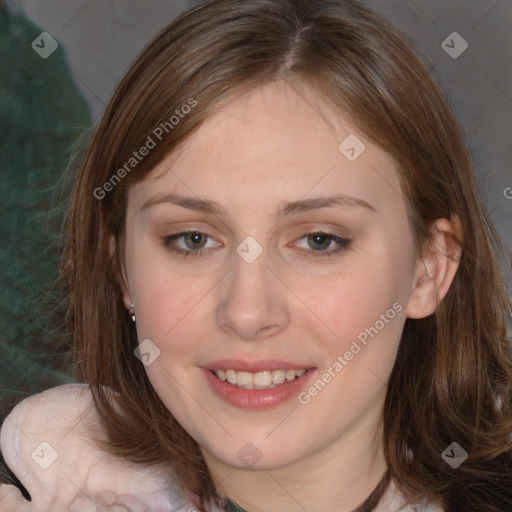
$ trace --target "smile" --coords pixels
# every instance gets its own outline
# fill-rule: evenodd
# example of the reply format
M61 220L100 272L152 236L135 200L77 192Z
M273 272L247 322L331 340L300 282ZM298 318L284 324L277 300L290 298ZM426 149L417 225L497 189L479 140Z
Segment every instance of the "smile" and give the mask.
M233 386L244 389L271 389L283 384L283 383L292 381L302 376L306 371L306 369L292 370L286 370L282 369L274 370L267 370L256 372L237 371L230 369L224 370L220 369L212 371L220 381L227 382Z
M263 367L263 362L257 364L243 363L238 362L239 370L233 370L226 361L221 364L215 364L215 368L202 368L203 373L213 393L224 402L237 408L255 411L261 411L271 409L292 400L296 400L298 395L308 382L317 372L314 367L284 369L281 365L269 363ZM248 366L257 366L257 368L248 368Z

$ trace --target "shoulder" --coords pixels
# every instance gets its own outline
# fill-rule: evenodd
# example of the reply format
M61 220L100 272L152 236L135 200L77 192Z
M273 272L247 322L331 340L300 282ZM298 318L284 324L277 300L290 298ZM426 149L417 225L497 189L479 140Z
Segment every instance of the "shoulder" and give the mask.
M64 417L71 417L76 413L80 414L85 410L92 407L92 396L88 385L84 384L68 384L52 388L29 397L18 403L7 417L11 420L21 421L30 420L38 420L39 413L46 412L41 418L49 414L53 414L58 410L59 413L64 413ZM56 416L54 419L59 420Z
M73 507L73 500L79 500L86 496L99 505L113 495L118 500L127 500L127 510L133 510L129 504L134 504L148 512L194 512L194 508L180 490L171 471L167 468L138 465L112 456L100 448L96 441L106 440L96 413L91 392L87 385L73 384L54 388L26 399L16 406L3 423L0 435L0 447L7 465L38 504L38 510L49 512L55 503ZM21 500L10 510L23 510L21 493L10 493L11 498ZM75 509L83 510L83 504Z
M57 430L69 428L78 418L93 414L94 408L91 394L87 385L77 384L70 384L53 388L25 399L16 406L5 419L0 429L0 444L5 458L11 458L16 454L12 451L18 451L22 440L41 433L51 428Z

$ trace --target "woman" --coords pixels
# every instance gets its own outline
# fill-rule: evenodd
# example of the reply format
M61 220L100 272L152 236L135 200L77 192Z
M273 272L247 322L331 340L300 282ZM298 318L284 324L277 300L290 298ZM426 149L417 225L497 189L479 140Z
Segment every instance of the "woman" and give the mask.
M496 257L497 235L478 196L462 135L437 85L402 36L384 20L353 0L213 0L186 12L156 37L124 77L90 143L76 180L68 212L61 269L67 292L67 327L74 340L78 378L89 386L51 390L43 407L36 397L16 408L2 431L2 449L16 435L21 447L6 454L7 461L21 481L38 468L14 461L20 452L49 461L43 438L52 431L60 465L49 483L47 473L26 478L26 483L46 481L30 505L15 493L18 505L46 510L123 505L157 510L188 505L202 512L217 510L456 511L511 511L511 365L504 318L511 312ZM108 453L141 466L118 466L124 484L113 483L98 469L109 462L77 464L87 475L73 480L74 490L62 491L64 467L74 467L73 449L96 460ZM150 503L129 485L150 469L164 470L173 483L148 474L148 493L165 495L166 505ZM48 426L56 402L65 413L56 435ZM43 426L27 441L15 429L32 429L29 410ZM88 420L76 438L62 441L85 414Z

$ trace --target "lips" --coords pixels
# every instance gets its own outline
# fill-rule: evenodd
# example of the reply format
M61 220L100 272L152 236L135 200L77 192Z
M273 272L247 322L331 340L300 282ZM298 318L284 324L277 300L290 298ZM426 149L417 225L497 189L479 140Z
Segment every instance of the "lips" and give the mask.
M253 361L231 360L219 360L204 366L202 370L213 392L225 402L238 408L259 411L273 408L297 396L308 380L316 373L316 369L307 364L303 365L277 360ZM266 386L260 386L256 384L268 384L268 374L277 375L277 381ZM280 382L283 373L285 377L284 382ZM228 373L232 382L227 379ZM290 379L285 379L287 374ZM219 375L225 379L220 379Z

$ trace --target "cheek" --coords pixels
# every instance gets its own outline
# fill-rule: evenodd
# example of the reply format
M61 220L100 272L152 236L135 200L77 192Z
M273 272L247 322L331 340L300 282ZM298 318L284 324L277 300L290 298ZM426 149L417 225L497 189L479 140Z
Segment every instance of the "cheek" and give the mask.
M160 343L165 344L172 340L174 344L179 344L180 339L185 343L188 339L184 334L190 333L191 321L201 313L201 297L205 295L209 287L198 279L178 277L172 278L165 278L155 269L151 275L146 275L143 281L144 285L137 289L137 328L140 340L142 336L156 339Z
M406 301L408 290L408 269L410 265L407 254L411 251L404 250L399 254L389 246L382 245L380 251L372 255L368 252L348 261L343 272L333 278L324 277L313 286L310 282L298 292L316 315L307 315L309 327L313 337L321 347L323 371L329 370L337 362L336 368L330 370L343 378L334 379L344 388L348 385L352 390L349 396L361 398L375 386L379 387L388 377L394 363L405 319ZM357 382L357 391L353 392L353 386ZM345 393L340 387L339 392Z
M335 283L326 283L324 289L325 293L311 293L308 298L316 305L316 312L322 323L314 315L308 315L309 320L308 327L317 345L321 365L318 369L318 379L325 383L326 392L317 392L324 388L324 384L312 384L301 397L301 403L307 403L314 400L318 411L326 411L328 417L338 416L348 423L354 418L364 414L369 404L381 397L394 364L405 319L405 309L399 287L389 274L385 280L380 273L361 272L339 280Z
M159 345L167 338L194 307L197 304L200 284L198 279L190 276L185 277L170 268L169 260L164 251L154 247L154 243L145 243L152 250L145 250L143 242L137 247L127 247L127 265L130 278L130 287L136 310L136 324L139 340L149 338ZM134 235L133 239L137 239Z
M392 307L395 302L402 303L404 294L404 287L399 276L394 272L386 272L382 269L362 267L358 269L352 268L350 272L334 278L324 278L316 283L304 286L299 291L306 305L311 305L309 309L316 314L318 321L322 320L325 328L337 337L344 339L354 337L361 331L377 322L381 315L389 311L388 317L395 317L397 306L394 311Z

